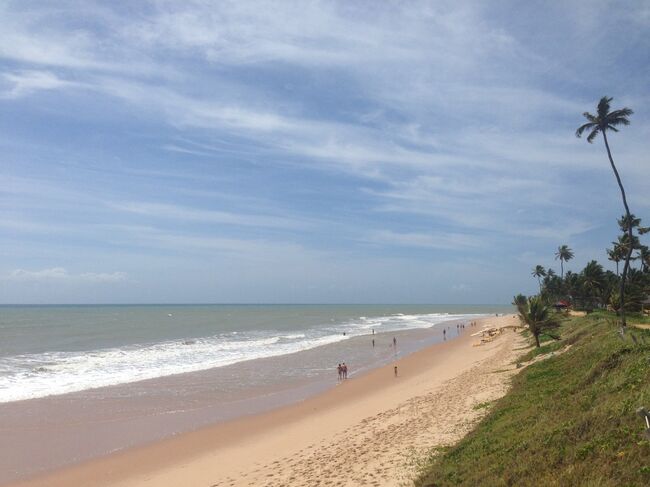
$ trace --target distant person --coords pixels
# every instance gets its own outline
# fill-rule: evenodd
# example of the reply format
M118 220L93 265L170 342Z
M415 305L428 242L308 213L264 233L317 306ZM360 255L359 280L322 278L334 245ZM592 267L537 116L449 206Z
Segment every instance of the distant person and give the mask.
M344 380L347 379L348 373L348 368L346 364L344 362L342 365L342 376Z
M346 332L344 330L343 335L344 336L346 336Z
M375 346L375 339L372 339L372 345L374 349Z
M397 377L398 375L398 367L396 366L394 366L394 377Z
M443 329L443 337L445 341L446 339L446 329Z
M396 349L397 343L396 337L393 337L393 345Z
M343 374L343 369L341 364L339 362L338 367L338 379L339 381L342 380Z
M372 334L374 335L375 334L375 330L373 328L372 330Z

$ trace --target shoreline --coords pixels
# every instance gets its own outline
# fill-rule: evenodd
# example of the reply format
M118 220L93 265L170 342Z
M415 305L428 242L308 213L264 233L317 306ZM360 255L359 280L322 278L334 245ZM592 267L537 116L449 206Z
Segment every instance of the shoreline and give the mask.
M354 378L400 357L444 340L443 327L437 325L426 329L414 329L358 336L339 342L276 357L260 358L226 366L121 385L96 388L83 391L0 404L0 429L3 433L0 443L0 484L4 485L77 465L121 451L135 448L241 417L254 415L299 402L336 386L335 363L345 361L351 366L350 377ZM451 340L458 335L450 330L457 320L446 323ZM396 355L392 345L392 336L397 336L399 344ZM370 347L370 338L377 339L377 347Z
M404 408L418 410L423 397L438 392L442 402L448 402L443 390L446 383L463 377L480 363L498 354L512 355L511 342L515 334L480 347L471 347L476 341L469 331L478 331L483 324L504 324L513 319L511 315L477 320L479 327L467 327L459 337L425 348L398 360L398 378L393 377L393 364L374 369L317 395L278 409L205 427L146 445L129 449L9 485L23 487L78 485L98 486L113 485L126 486L153 485L268 485L298 485L310 477L304 473L291 478L291 472L299 472L301 462L310 464L312 473L324 478L335 474L326 467L339 461L358 461L360 446L356 446L355 439L368 433L375 433L385 425L394 425L395 420L405 416ZM445 423L444 436L459 431L459 414L445 409L436 420ZM358 485L361 473L340 471L343 479L358 479L348 485ZM312 457L340 450L340 454L323 463ZM491 392L481 391L478 398L487 397L495 391L506 391L500 382L497 388L491 387ZM379 462L373 471L387 473L396 466L383 467L387 462ZM479 413L470 408L469 413L460 411L460 422ZM389 438L383 438L384 446L398 446ZM426 441L431 446L436 445L435 436ZM455 425L450 433L448 426L449 420ZM313 465L323 465L320 471ZM394 485L381 482L375 485Z

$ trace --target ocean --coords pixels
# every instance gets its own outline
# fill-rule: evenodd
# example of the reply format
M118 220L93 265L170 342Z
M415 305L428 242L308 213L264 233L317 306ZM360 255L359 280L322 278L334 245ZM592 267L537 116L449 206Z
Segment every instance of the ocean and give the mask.
M512 312L511 306L387 305L116 305L108 306L0 306L0 466L0 484L152 442L228 420L262 412L300 401L337 385L337 364L346 362L351 378L436 343L453 339L463 331L460 325L490 314Z
M210 369L262 358L282 356L346 341L359 336L429 328L450 321L476 318L480 315L512 311L508 306L394 305L126 305L92 306L78 305L74 306L1 306L0 312L0 403L56 395Z

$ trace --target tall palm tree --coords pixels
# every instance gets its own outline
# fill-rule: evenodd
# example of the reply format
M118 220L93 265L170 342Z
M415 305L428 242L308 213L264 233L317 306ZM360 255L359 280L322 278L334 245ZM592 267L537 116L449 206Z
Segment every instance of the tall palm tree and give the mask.
M610 111L610 103L613 98L604 96L599 102L597 108L597 116L584 111L583 116L589 121L576 129L576 136L579 137L586 131L588 131L587 141L591 144L598 134L602 133L609 160L620 190L626 213L626 217L630 220L631 214L627 202L624 188L612 157L606 134L608 130L618 132L617 126L625 125L626 127L630 123L628 117L634 113L630 108L625 108L618 110ZM625 283L629 267L629 262L632 251L631 245L627 252L620 285L620 303L621 323L624 328L626 326L625 309L624 305L625 297ZM627 230L630 241L632 240L632 226L629 224Z
M573 252L567 245L559 246L557 251L555 254L555 259L557 260L559 259L561 263L561 278L564 278L563 266L563 262L570 260L575 256Z
M539 335L544 334L554 339L559 340L559 336L553 332L561 325L556 317L552 314L549 307L545 305L541 297L537 296L530 297L527 299L521 295L516 295L512 303L517 306L520 320L524 325L528 326L529 330L534 337L536 342L536 346L540 347Z
M533 270L532 275L537 278L539 286L540 292L541 294L541 277L545 277L546 275L546 271L544 267L540 265L536 265L536 266Z

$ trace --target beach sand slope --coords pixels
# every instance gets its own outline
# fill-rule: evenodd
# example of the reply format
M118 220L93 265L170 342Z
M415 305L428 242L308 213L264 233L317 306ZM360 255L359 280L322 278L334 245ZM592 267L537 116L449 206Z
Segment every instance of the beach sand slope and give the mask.
M406 486L415 473L417 462L433 447L450 445L462 438L490 408L476 407L506 394L512 376L518 370L514 364L526 343L519 333L507 329L490 343L475 346L480 339L469 335L486 326L498 327L517 324L517 318L511 315L480 320L476 327L467 327L461 336L410 355L397 362L344 382L326 393L278 410L203 429L141 448L124 452L35 479L20 485L57 487L70 485L136 487L149 486L163 487L281 486ZM394 365L398 365L398 377L394 376Z

